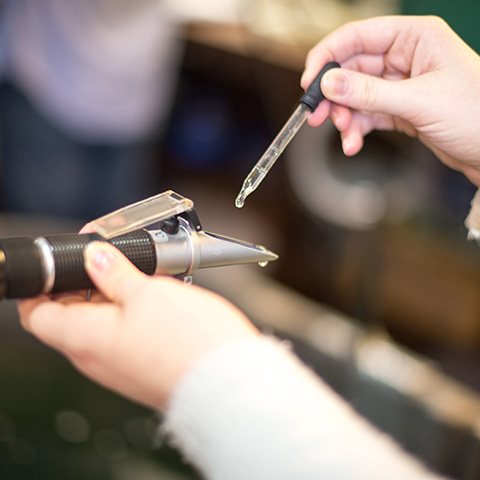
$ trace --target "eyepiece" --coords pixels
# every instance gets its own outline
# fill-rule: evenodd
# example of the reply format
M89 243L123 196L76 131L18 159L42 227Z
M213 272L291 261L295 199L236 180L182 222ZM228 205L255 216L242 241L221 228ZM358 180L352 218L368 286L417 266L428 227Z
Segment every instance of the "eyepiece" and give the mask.
M42 261L38 250L34 245L34 241L31 237L0 238L0 298L23 298L37 296L42 290L43 284Z

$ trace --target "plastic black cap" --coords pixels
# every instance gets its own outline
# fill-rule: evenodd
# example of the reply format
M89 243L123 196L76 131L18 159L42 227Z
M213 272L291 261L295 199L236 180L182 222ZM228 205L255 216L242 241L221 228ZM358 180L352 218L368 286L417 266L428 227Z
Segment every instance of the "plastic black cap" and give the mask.
M41 257L38 250L34 244L34 240L30 237L0 238L0 298L25 298L35 296L42 292L43 286L43 278Z
M329 70L333 68L340 68L340 64L336 62L328 62L322 69L312 82L308 88L306 92L301 98L298 102L305 104L312 112L316 109L320 102L325 99L320 87L321 79L325 73Z

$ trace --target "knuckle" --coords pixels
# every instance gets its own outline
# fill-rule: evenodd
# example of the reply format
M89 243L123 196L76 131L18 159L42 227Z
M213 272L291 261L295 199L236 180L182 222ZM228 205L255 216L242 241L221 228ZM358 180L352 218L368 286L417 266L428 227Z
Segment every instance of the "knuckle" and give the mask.
M364 108L366 110L370 110L376 105L377 95L377 86L374 78L365 75L363 84L361 89L359 93L359 97L361 108Z
M447 22L442 18L438 16L434 15L430 15L426 16L425 20L430 23L433 28L437 28L442 29L448 26Z

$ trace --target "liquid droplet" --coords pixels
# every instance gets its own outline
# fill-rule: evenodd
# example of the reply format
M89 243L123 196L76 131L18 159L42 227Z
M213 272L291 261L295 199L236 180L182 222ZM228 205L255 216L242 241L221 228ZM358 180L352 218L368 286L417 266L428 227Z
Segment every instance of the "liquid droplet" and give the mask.
M245 201L245 197L242 195L240 195L236 198L235 205L238 208L242 208L244 205Z
M258 262L258 265L263 268L267 266L270 263L267 261L260 261L262 262Z

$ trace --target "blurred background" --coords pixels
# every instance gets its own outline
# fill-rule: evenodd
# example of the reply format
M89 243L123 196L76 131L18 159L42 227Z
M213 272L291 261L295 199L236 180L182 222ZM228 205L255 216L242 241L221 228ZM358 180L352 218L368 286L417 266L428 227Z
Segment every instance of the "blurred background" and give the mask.
M82 0L3 0L0 4L0 237L75 232L88 220L169 188L193 200L205 230L263 244L281 256L264 270L256 266L221 268L199 272L193 280L221 293L245 310L259 326L291 340L299 355L368 418L437 471L462 479L480 478L480 249L467 239L464 223L475 188L461 175L446 168L416 140L390 133L371 133L362 152L352 159L342 155L338 134L329 123L315 130L305 126L243 209L236 209L233 203L245 177L291 113L302 92L299 83L307 51L327 33L347 21L385 14L436 14L442 16L473 49L480 48L475 19L480 15L480 4L473 0L207 0L201 3L190 0ZM166 441L153 441L159 420L154 414L112 394L84 379L63 359L20 330L14 301L0 302L0 478L5 479L177 479L198 478Z

